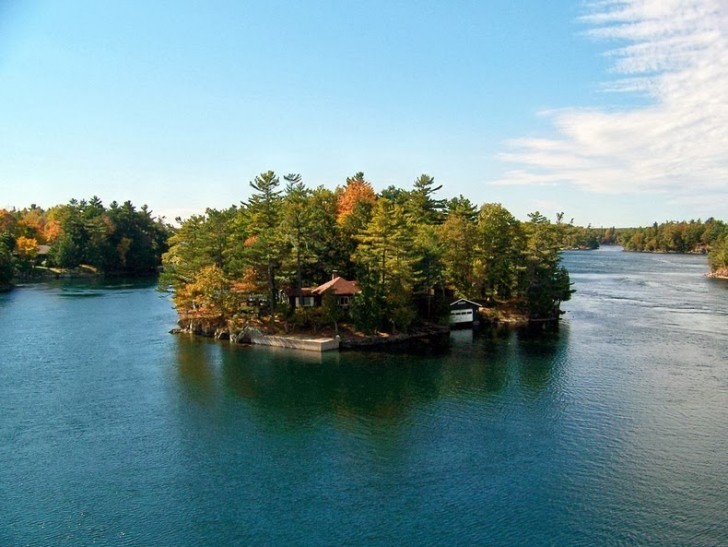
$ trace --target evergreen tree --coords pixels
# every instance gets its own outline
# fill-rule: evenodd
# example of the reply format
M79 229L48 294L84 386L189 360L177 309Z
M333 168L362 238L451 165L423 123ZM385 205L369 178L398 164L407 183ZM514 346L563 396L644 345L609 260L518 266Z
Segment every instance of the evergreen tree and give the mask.
M401 307L412 308L410 297L415 280L414 266L416 259L413 253L413 234L403 207L393 204L384 198L380 198L375 205L370 223L358 236L359 243L355 255L355 262L359 265L360 277L360 285L372 284L372 305L386 301L386 308L381 311L379 325L384 325L385 314L389 317L397 316L403 320L410 316ZM406 329L410 325L401 320L398 328Z
M561 302L569 300L572 292L568 271L560 264L561 260L557 234L548 220L538 212L529 214L529 222L525 224L527 243L524 253L524 264L521 277L521 292L525 297L525 306L530 320L553 320L559 318Z
M442 261L444 269L444 277L448 285L458 297L474 298L476 282L474 268L476 257L476 245L477 227L467 216L451 213L443 225L439 227L439 237L442 248Z
M476 221L478 214L478 208L468 199L461 195L451 199L447 203L447 216L460 216L472 221Z
M258 270L265 270L265 276L267 288L268 310L272 321L277 300L277 277L281 254L281 243L278 237L278 226L280 218L281 191L277 189L280 185L280 181L273 171L268 171L257 176L249 185L256 191L248 201L245 209L248 219L248 226L251 236L246 243L250 264Z
M0 290L7 289L10 285L14 276L15 271L10 250L2 239L0 239Z
M444 214L447 202L443 199L436 199L432 196L443 187L441 185L435 186L434 178L425 174L423 174L414 181L414 188L409 194L409 198L406 203L408 211L419 223L430 224L440 224L444 219Z
M520 224L501 204L485 204L481 207L476 228L476 257L474 261L478 297L491 299L498 298L505 300L510 299L517 287L520 258L523 248L523 236Z

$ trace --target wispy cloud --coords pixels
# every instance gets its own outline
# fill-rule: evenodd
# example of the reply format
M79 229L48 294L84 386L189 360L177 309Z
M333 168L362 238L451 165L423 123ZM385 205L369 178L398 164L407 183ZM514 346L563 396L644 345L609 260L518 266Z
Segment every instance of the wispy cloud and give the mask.
M610 91L638 93L650 99L646 106L617 110L599 109L566 109L541 113L551 119L556 136L550 139L516 139L508 143L508 151L499 155L511 168L496 184L572 184L595 193L664 193L676 201L690 198L693 203L728 202L728 3L724 0L607 0L590 3L582 19L589 29L586 33L595 40L607 40L607 54L613 61L614 79L603 87ZM696 198L700 194L711 197Z

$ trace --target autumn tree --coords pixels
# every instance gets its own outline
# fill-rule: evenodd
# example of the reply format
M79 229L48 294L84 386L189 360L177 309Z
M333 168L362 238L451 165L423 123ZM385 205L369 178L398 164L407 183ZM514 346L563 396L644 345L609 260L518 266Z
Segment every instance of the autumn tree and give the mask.
M363 172L358 172L352 177L347 178L345 187L338 189L337 194L337 220L340 224L344 224L348 216L355 212L357 205L363 203L373 204L376 200L376 196L371 184L365 180Z
M15 242L15 254L17 258L17 268L22 277L28 276L31 274L38 251L38 241L34 238L30 238L23 236L19 236Z
M204 215L194 215L183 221L176 233L169 238L169 249L163 256L164 272L160 278L160 285L167 286L180 287L191 281L201 269L210 266L215 266L225 272L230 273L229 256L228 250L231 246L231 236L233 228L233 221L237 214L237 207L233 207L223 210L207 209Z

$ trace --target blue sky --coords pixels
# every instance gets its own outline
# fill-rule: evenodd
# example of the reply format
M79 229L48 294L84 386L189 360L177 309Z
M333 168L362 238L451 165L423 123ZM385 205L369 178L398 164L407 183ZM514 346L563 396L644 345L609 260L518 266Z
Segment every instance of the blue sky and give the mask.
M335 187L360 170L378 190L392 184L408 188L422 172L436 177L443 198L463 194L478 203L500 202L520 218L537 209L552 219L559 210L580 225L642 225L670 219L728 217L728 9L722 0L637 0L588 2L583 0L401 1L100 2L71 0L40 2L10 0L0 3L0 207L47 206L97 194L106 203L128 199L170 219L237 203L249 197L249 181L262 171L300 172L309 186Z

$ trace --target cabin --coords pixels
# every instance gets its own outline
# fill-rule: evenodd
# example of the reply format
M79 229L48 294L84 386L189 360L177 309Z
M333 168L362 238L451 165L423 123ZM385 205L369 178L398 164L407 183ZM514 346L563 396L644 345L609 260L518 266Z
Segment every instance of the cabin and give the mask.
M464 326L464 327L473 325L473 323L478 321L478 314L481 304L462 298L455 301L450 304L450 315L449 322L451 326L455 327Z
M289 289L287 293L289 300L289 304L293 307L320 307L323 302L323 298L325 294L333 294L337 299L338 305L344 309L348 309L351 303L351 298L360 291L356 282L349 280L337 275L333 275L331 280L323 284L313 288L302 288L299 296L299 291L294 288Z

